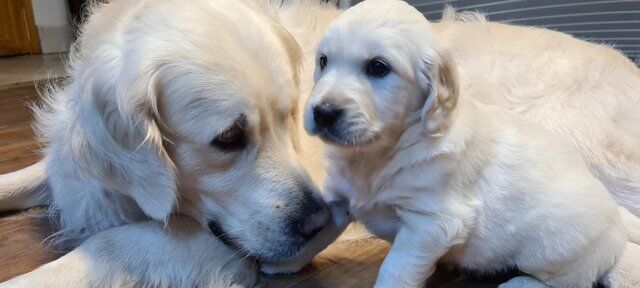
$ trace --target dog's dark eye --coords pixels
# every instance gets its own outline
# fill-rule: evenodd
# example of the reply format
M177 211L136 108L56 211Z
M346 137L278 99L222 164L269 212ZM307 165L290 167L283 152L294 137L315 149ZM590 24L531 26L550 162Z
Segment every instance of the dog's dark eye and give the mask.
M327 57L325 55L321 55L318 61L319 64L322 71L326 66L327 64Z
M248 144L246 127L247 125L247 119L243 114L239 119L235 121L233 125L225 130L219 134L211 141L211 145L225 152L230 152L240 150L245 148Z
M378 78L381 78L385 76L390 72L390 68L383 59L375 58L369 62L366 68L367 75Z

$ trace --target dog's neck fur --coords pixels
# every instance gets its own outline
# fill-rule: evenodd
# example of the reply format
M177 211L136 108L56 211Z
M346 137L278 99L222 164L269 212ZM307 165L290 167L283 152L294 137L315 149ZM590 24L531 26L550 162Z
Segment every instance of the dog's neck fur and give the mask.
M387 133L375 142L363 147L351 147L329 146L327 150L327 156L330 164L328 170L330 176L346 177L356 191L339 191L347 195L353 204L359 206L366 206L373 203L376 197L403 168L432 160L436 156L449 153L463 149L467 138L472 136L466 128L458 129L456 119L458 112L455 108L450 118L450 128L444 133L436 136L428 135L424 129L424 125L421 121L410 123L396 129L387 129L398 133Z

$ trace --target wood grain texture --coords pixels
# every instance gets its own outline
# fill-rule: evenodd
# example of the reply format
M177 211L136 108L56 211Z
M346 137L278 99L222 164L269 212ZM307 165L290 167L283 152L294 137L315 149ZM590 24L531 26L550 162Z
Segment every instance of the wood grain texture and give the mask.
M46 218L42 217L44 209L36 208L26 211L0 214L0 282L30 271L45 263L57 258L59 254L52 251L44 240L52 233ZM36 90L33 86L12 88L7 90L0 90L0 173L12 172L37 162L39 158L39 145L35 139L31 127L32 116L28 107L27 103L36 102L40 99Z
M0 58L0 91L5 91L11 88L27 88L36 84L39 85L63 79L68 75L65 66L65 62L68 54L62 53L59 54L26 55Z
M19 275L33 270L41 265L49 262L62 255L49 248L46 239L52 232L48 224L47 219L43 217L44 208L35 208L29 210L9 215L5 215L0 218L0 282L4 281Z
M318 255L312 262L300 272L294 275L268 276L262 276L262 281L269 287L293 288L304 287L372 287L375 278L376 272L381 262L389 248L388 244L380 240L371 238L367 239L350 240L334 243Z
M4 90L0 90L0 173L8 173L25 167L34 163L39 159L38 154L39 146L31 127L32 115L27 103L37 103L39 97L34 87L27 86Z
M371 287L375 281L378 269L390 246L383 241L371 238L336 242L316 257L311 264L295 275L279 276L261 276L261 281L268 287L297 288L332 288ZM44 209L37 208L22 212L0 214L0 282L30 271L62 255L49 249L45 240L52 232L46 220L42 217ZM38 150L39 146L35 140L30 124L32 117L26 103L40 99L34 87L23 87L0 91L0 173L7 173L27 166L39 160ZM482 278L466 277L460 272L440 268L431 281L429 287L444 287L453 288L476 287L483 288L494 287L509 277L498 278Z

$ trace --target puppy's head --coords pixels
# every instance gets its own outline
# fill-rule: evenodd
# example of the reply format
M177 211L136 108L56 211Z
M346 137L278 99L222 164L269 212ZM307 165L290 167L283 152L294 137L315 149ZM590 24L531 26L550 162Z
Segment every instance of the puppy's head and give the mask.
M429 23L416 9L401 1L393 0L369 0L356 5L345 12L328 28L318 48L316 57L315 86L305 108L305 128L311 134L319 135L326 142L344 146L363 146L387 137L395 136L417 120L423 123L426 134L436 134L446 127L449 113L456 107L458 88L455 67L447 53L438 47Z
M81 82L92 96L87 98L89 105L98 108L102 118L86 126L97 142L91 149L102 160L93 166L104 164L98 173L105 183L117 179L113 190L131 197L148 216L162 221L172 213L188 214L226 243L254 257L269 261L283 260L298 253L331 216L300 162L297 126L298 116L298 71L301 55L297 42L281 27L261 12L261 6L247 6L237 0L224 4L213 1L204 1L178 9L168 1L151 4L149 10L141 10L122 37L117 53L99 51L92 55L103 60L85 75L94 75L96 79ZM91 55L86 55L83 63L89 63Z

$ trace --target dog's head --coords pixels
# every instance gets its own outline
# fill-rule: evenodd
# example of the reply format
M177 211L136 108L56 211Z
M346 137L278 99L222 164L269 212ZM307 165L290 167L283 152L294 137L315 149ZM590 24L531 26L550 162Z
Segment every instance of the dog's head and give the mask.
M315 75L315 86L305 108L305 129L311 134L318 135L326 142L343 146L365 146L383 138L395 136L406 127L407 123L422 122L426 133L436 134L446 127L449 113L456 107L458 88L455 67L448 54L437 46L430 24L416 9L401 1L393 0L369 0L356 5L345 12L328 28L318 48Z
M238 1L219 3L215 1L203 1L176 10L175 6L157 2L140 11L128 28L122 33L117 53L98 46L79 61L94 71L80 71L95 78L82 81L79 93L87 92L87 107L94 107L101 119L81 123L95 140L90 149L100 160L87 163L113 190L131 197L144 213L157 220L164 220L172 213L188 214L225 242L250 255L268 261L281 260L296 255L331 216L305 169L299 164L298 123L298 74L301 52L295 40L268 15L268 7L246 5Z

